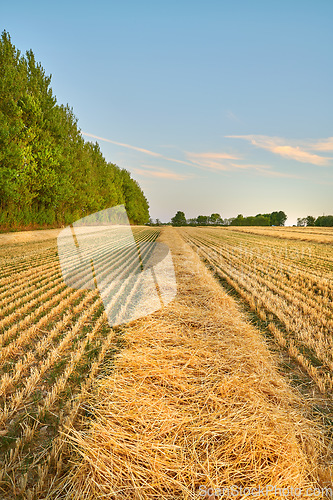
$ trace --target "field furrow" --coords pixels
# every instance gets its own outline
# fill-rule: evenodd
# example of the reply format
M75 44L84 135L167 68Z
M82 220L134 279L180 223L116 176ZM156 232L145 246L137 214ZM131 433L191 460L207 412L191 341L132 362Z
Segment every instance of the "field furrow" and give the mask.
M59 431L71 424L77 416L83 395L106 368L120 345L116 330L110 328L99 291L86 286L92 271L97 272L99 288L105 287L113 305L129 303L131 280L138 281L135 273L141 272L153 249L153 244L160 233L158 229L140 227L132 229L136 245L129 246L123 241L106 237L94 240L91 250L87 249L85 265L75 262L77 255L72 249L63 255L69 259L73 259L75 271L74 279L62 277L56 240L0 247L1 270L0 275L0 439L0 493L10 497L38 499L48 482L53 480L62 470L63 441ZM90 267L89 259L94 262L94 268Z
M163 308L158 320L143 318L144 311L154 310L147 270L160 232L158 228L132 227L133 240L127 236L116 238L112 229L104 235L95 229L80 236L80 243L86 247L81 254L72 244L64 247L59 258L56 239L13 245L0 246L0 302L0 497L5 499L38 500L47 497L57 483L62 488L68 465L69 444L63 437L71 427L77 429L92 417L91 405L87 403L87 394L101 381L113 373L116 359L126 348L128 339L138 345L144 339L149 357L143 351L138 360L139 385L132 393L139 398L141 387L151 378L153 387L167 395L171 386L181 391L170 408L198 407L197 395L201 394L203 406L197 408L197 418L219 399L213 388L221 382L221 370L216 368L214 385L209 387L212 364L201 361L207 355L211 362L219 364L224 357L215 355L237 326L233 317L228 318L232 327L226 327L218 311L225 298L216 300L215 310L210 310L210 302L215 300L218 284L207 287L199 281L201 263L190 247L221 280L221 284L237 294L259 318L278 345L294 359L326 395L333 392L333 254L331 246L323 242L332 237L328 231L310 231L305 242L301 238L302 234L287 230L271 232L201 228L167 229L167 246L175 247L179 268L183 268L183 260L190 259L181 272L180 302ZM160 364L149 365L158 350L162 359L170 361L170 380L154 379ZM126 396L123 403L131 421L145 412L143 400L150 416L155 410L142 394L140 409L131 418ZM180 381L194 370L189 389ZM209 476L209 460L201 464L202 474ZM170 421L161 432L168 434L177 424ZM207 388L198 379L196 365L207 382ZM242 372L243 361L238 371L227 370L237 379ZM184 355L184 367L175 369L178 360ZM157 393L156 408L165 404ZM218 450L219 457L229 451L221 446ZM207 291L209 299L197 292L201 289ZM160 296L155 309L164 306ZM205 269L205 280L210 283L209 272ZM201 346L200 356L196 354L198 340ZM190 270L191 265L198 265L198 270ZM187 346L187 352L183 352L183 341ZM244 341L234 337L236 344ZM190 245L181 247L184 240ZM247 331L245 323L241 332ZM267 371L272 369L267 361ZM145 296L147 302L139 302Z
M279 238L268 229L267 237L263 239L264 229L246 231L243 227L239 232L235 229L183 228L181 234L221 279L227 282L248 304L277 339L314 379L321 391L332 391L333 355L333 281L331 273L324 272L317 264L321 249L323 249L328 261L333 261L333 252L331 247L323 244L322 240L315 246L312 240L309 248L300 245L298 233L288 232L288 246ZM296 238L292 242L292 234Z

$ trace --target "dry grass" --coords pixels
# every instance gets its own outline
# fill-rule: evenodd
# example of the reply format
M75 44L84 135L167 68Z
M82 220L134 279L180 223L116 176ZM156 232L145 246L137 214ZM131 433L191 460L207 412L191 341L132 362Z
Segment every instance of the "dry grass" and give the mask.
M40 241L40 242L53 239L57 237L61 230L62 229L45 229L47 230L26 231L22 231L10 233L6 233L0 234L0 245L6 245L22 243L26 243Z
M255 487L268 485L303 488L330 485L333 477L329 464L331 455L320 423L309 418L307 406L277 371L276 363L257 330L245 322L233 300L224 292L187 244L170 228L162 235L172 249L178 283L178 298L171 305L150 317L138 320L124 329L125 348L117 357L113 374L99 382L94 391L89 391L84 399L84 406L89 409L90 418L84 418L79 429L68 425L66 436L71 452L69 456L71 467L47 498L80 499L197 499L199 485L218 487ZM278 498L273 494L259 498ZM325 498L321 494L311 498ZM232 498L245 498L241 494Z
M0 235L0 483L0 499L41 499L62 469L62 456L64 444L58 432L77 418L81 400L91 384L106 370L106 360L110 364L114 353L119 347L117 332L109 327L101 298L96 291L70 289L63 281L58 258L56 237L60 230L53 230ZM133 229L139 241L157 237L156 229L140 227Z
M282 228L254 228L253 231L261 231L261 234L248 233L253 228L214 228L187 228L182 230L182 234L198 253L210 266L224 283L231 287L260 319L263 324L274 336L281 347L288 349L289 354L301 365L314 381L321 392L332 394L333 388L333 310L332 306L333 296L333 250L331 245L315 242L301 242L297 232ZM290 234L286 240L281 237L287 230L296 237L292 240ZM273 231L279 237L271 237Z
M284 239L289 239L305 241L311 241L321 243L333 243L333 227L262 227L249 226L241 227L231 226L226 228L229 231L234 231L267 236L271 236Z

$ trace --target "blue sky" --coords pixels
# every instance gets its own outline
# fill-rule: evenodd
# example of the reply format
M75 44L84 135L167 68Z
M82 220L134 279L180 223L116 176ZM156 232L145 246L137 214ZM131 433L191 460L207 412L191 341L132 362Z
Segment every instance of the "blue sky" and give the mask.
M152 217L167 221L180 209L189 217L217 212L226 217L283 210L290 216L287 223L294 224L297 217L333 213L333 98L332 31L333 5L332 0L226 1L117 1L26 2L12 0L1 5L1 28L9 32L16 47L23 52L31 48L48 74L52 74L52 88L59 102L72 106L86 140L97 140L106 159L129 170L142 187L149 202Z

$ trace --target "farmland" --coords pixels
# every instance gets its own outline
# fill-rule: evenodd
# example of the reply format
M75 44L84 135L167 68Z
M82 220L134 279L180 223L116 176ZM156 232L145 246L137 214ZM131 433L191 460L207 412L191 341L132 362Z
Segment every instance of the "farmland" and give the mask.
M260 318L282 348L287 349L289 353L308 373L313 379L321 392L332 392L333 386L333 239L333 229L265 228L221 228L182 229L183 236L192 246L223 282L231 286Z
M56 471L61 469L61 442L57 436L59 428L70 424L76 417L82 394L87 390L98 375L102 367L106 369L108 359L113 357L121 342L116 330L110 329L99 293L95 290L78 290L66 286L62 278L55 237L60 231L46 231L48 238L43 240L43 231L37 232L36 242L29 242L30 238L34 239L33 232L0 236L4 243L0 247L1 272L0 283L1 316L0 353L0 398L1 402L0 425L2 460L0 484L0 491L10 491L25 498L37 498L45 488L45 481L52 468ZM157 230L140 228L135 231L136 241L155 240L158 234Z
M132 228L137 242L153 241L159 236L171 249L177 277L178 294L176 300L156 313L110 329L100 295L96 290L78 290L66 286L61 275L56 242L58 231L48 233L46 238L0 236L0 257L1 343L0 416L1 459L0 498L96 498L105 494L107 498L136 498L197 498L194 494L200 484L221 485L241 484L251 486L262 484L325 486L331 484L331 452L321 418L313 414L311 404L291 388L287 377L283 376L259 331L239 309L233 296L259 319L281 350L296 361L328 403L332 394L333 350L332 333L333 267L332 230L294 230L287 228Z

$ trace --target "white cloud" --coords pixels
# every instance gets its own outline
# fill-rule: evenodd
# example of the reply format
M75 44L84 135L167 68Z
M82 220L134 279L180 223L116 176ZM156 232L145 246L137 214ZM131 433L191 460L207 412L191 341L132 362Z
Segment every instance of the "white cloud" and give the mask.
M229 160L237 160L241 159L237 156L224 153L217 153L211 152L199 153L185 152L187 158L193 166L205 169L219 170L221 171L230 170Z
M241 170L272 177L299 177L292 174L275 171L269 166L249 163L242 163L242 158L238 155L221 152L205 152L199 153L184 151L185 159L171 158L144 148L138 147L104 138L88 133L82 132L83 135L129 149L137 151L143 154L157 158L158 160L171 162L196 168L218 172L227 172ZM329 159L305 151L298 146L292 146L287 144L285 139L260 135L242 135L240 136L227 136L227 137L244 139L249 141L256 146L270 151L281 156L303 162L309 162L322 165L326 163ZM137 174L145 177L176 180L185 180L194 176L191 175L175 172L163 167L151 166L146 164L132 170ZM320 142L316 143L316 147L329 148L330 144L329 139L325 142Z
M324 139L320 139L312 144L311 149L315 151L333 151L333 137L331 137Z
M304 163L308 163L320 166L328 165L332 159L327 157L311 153L311 151L326 151L333 150L333 138L329 138L325 140L321 140L316 142L304 141L293 141L278 137L273 137L262 135L231 135L225 137L243 139L249 141L252 145L269 151L280 156L300 162Z
M238 164L232 163L232 166L237 169L245 169L252 170L256 172L265 176L276 177L298 178L302 178L300 176L293 174L278 171L274 171L271 167L267 165L253 164Z
M99 140L107 142L123 147L141 152L155 157L161 157L162 155L158 153L156 153L146 149L134 146L124 143L122 143L108 139L97 136L89 133L83 132L81 132L82 134L83 135Z
M158 178L174 180L178 180L180 181L188 179L191 177L190 175L180 174L164 168L149 166L144 166L144 168L134 168L133 171L137 174L146 177L154 178Z
M133 146L126 143L123 143L115 141L88 133L82 131L82 135L106 142L129 149L137 151L144 154L162 159L168 161L187 165L191 165L192 164L186 161L173 158L167 157L163 155L144 148Z

